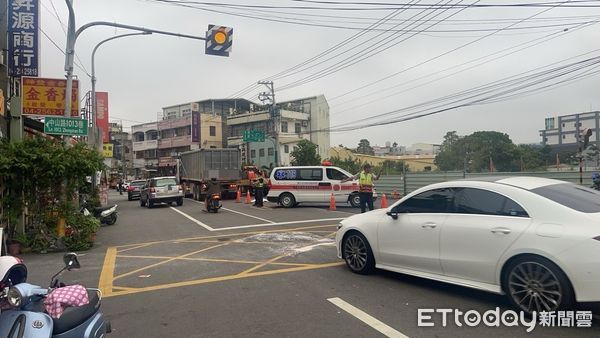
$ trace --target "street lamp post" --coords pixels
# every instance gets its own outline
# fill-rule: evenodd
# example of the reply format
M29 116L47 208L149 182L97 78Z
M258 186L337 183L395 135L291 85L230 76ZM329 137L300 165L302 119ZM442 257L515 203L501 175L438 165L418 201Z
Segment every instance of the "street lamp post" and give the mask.
M97 108L96 95L95 87L97 79L95 75L95 56L96 52L100 46L107 42L120 38L131 36L140 35L148 35L153 33L149 31L137 33L130 33L118 35L103 40L96 45L93 50L91 58L91 85L92 107L92 113L91 122L92 128L96 126L96 118Z

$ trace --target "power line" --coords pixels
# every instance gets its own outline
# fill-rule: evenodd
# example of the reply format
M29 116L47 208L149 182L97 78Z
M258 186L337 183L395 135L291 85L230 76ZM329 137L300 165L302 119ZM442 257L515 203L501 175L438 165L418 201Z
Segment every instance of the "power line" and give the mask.
M284 90L296 87L319 79L331 75L374 56L383 52L417 35L419 33L415 33L399 41L395 41L397 40L406 34L401 34L391 39L387 39L385 43L381 44L377 41L366 47L361 51L330 67L326 70L316 72L299 80L280 87L280 90ZM453 8L448 8L437 14L434 12L431 13L435 14L434 18ZM436 25L436 22L419 31L421 32L426 31L430 28ZM460 13L464 8L454 13L451 14L445 18L451 17ZM427 12L426 8L417 15ZM473 4L480 2L480 0L476 0ZM428 21L426 21L418 25L420 26ZM425 17L430 14L425 14Z
M567 31L561 31L552 33L545 36L524 42L495 52L463 63L446 68L442 70L413 79L404 82L390 87L372 92L350 100L343 102L337 105L342 105L359 100L363 100L367 97L379 94L383 92L409 84L412 84L420 80L434 76L478 61L485 60L474 65L432 80L406 89L389 94L381 98L368 101L336 112L330 115L336 115L380 101L412 90L464 72L488 63L514 54L518 52L538 45L551 40L578 30L589 27L600 22L600 20L593 23L585 25L581 25ZM513 50L513 51L485 61L489 57L507 52Z
M538 16L542 14L555 8L556 7L551 7L553 8L546 9L529 16L507 26L485 35L467 43L457 47L431 58L412 66L391 74L372 82L331 98L332 101L358 91L372 86L378 84L382 81L387 80L398 75L406 72L413 69L421 66L450 54L454 52L474 44L500 32L506 29ZM570 2L568 1L563 1L563 3Z
M40 30L45 37L64 55L66 55L65 51L43 30L40 26ZM82 66L77 63L74 63L74 65L84 72L86 75L91 76Z
M331 5L336 6L294 6L256 5L232 3L197 1L171 0L146 0L150 1L185 6L199 5L210 6L216 6L237 8L274 9L314 10L343 11L371 11L394 10L407 5L409 3L378 3L366 2L362 3L356 2L311 1L307 0L290 0L294 2L300 2ZM550 1L548 2L535 2L504 4L481 4L474 6L461 5L462 7L469 8L492 8L496 7L501 8L506 8L515 7L519 8L534 7L553 7L561 1ZM590 5L586 3L594 3L598 1L573 0L567 8L595 8L600 7L600 5ZM441 9L453 6L451 5L438 5L434 7L430 4L417 4L419 5L410 6L416 9L423 8ZM369 7L359 7L356 5L367 6ZM343 7L339 5L347 5L349 6Z
M66 32L64 23L61 20L52 0L50 0L52 6L54 10L55 17L59 22L62 29L65 34L65 38L66 36ZM76 52L75 54L76 57L79 62L79 64L75 63L75 65L83 71L86 75L91 76L85 67L78 54ZM60 49L63 54L65 54L65 52L51 39L50 38L48 34L44 33L44 34L56 47ZM42 2L39 3L43 6L42 7L51 14L53 14L47 6Z
M347 45L368 33L368 30L362 30L361 32L357 33L322 52L308 59L303 62L296 65L278 73L268 77L264 80L274 80L287 73L289 73L305 66L327 55L332 52L337 50ZM400 10L398 10L391 13L380 19L375 23L367 28L372 28L377 26L382 23L392 18L398 14ZM247 90L251 90L257 87L253 86L249 86Z
M592 51L538 68L486 84L419 104L375 115L370 118L385 117L386 120L364 123L365 119L357 120L332 127L326 130L333 132L353 130L382 125L397 123L471 105L495 102L500 99L506 99L512 97L506 95L546 82L583 70L593 66L600 65L600 56L598 56L548 69L554 65L600 51L600 48ZM393 118L389 116L408 111L420 108L420 110ZM431 108L423 108L430 105L444 102L454 100ZM541 89L546 89L551 86L545 86ZM585 73L577 77L587 76ZM540 90L535 88L529 92Z

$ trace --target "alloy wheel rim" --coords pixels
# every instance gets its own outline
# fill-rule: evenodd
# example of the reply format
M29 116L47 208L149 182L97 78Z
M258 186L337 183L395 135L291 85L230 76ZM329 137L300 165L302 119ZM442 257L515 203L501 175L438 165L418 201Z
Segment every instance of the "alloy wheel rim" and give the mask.
M548 312L558 309L562 301L563 290L557 277L553 272L543 265L535 262L523 262L514 267L509 275L508 284L510 295L516 304L523 310L529 313L545 311Z
M359 270L363 269L367 262L367 250L366 246L364 242L360 237L356 236L350 236L346 241L344 248L344 256L346 261L351 268L355 270Z

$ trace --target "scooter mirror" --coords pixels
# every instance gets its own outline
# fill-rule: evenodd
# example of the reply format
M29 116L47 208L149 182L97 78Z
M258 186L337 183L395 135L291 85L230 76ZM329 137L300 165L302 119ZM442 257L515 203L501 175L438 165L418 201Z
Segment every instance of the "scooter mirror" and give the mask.
M65 268L70 271L71 270L80 268L80 264L78 261L77 254L75 253L68 253L64 255L63 260L66 266Z

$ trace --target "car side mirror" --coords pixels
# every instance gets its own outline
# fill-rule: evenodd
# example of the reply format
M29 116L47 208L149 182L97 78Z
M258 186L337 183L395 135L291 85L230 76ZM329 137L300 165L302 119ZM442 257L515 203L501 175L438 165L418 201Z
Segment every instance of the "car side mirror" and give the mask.
M392 209L393 210L386 213L386 214L391 217L395 220L399 219L398 218L398 214L397 211Z
M68 253L64 255L63 260L65 264L65 268L70 271L71 270L80 268L80 264L78 261L77 254L75 253Z

